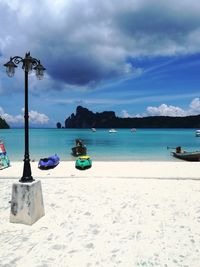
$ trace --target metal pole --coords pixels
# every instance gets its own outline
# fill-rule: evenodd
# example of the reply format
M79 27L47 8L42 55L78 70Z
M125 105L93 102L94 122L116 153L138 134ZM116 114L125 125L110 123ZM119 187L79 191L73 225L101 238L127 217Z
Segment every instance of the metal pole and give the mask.
M24 124L25 134L25 149L24 160L24 164L23 175L19 181L20 182L24 183L27 182L33 182L34 180L31 174L31 170L29 154L29 122L28 105L28 72L25 68L24 70L25 74L25 105L24 116L24 120L25 126Z
M36 76L40 79L43 77L43 73L45 69L40 63L40 60L36 60L38 59L30 57L30 52L25 53L25 58L19 57L20 56L11 57L9 61L3 65L6 67L6 71L9 77L11 77L14 75L15 69L19 63L22 63L22 69L24 69L25 77L25 99L24 116L24 120L25 140L25 145L24 164L23 175L19 181L23 183L28 182L33 182L34 180L31 173L30 159L29 156L29 124L28 103L28 73L32 68L37 71L36 72Z

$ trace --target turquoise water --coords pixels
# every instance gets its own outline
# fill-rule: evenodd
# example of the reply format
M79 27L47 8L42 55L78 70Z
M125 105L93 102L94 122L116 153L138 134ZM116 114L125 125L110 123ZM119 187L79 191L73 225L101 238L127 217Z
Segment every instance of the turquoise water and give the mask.
M60 156L61 160L75 160L71 155L71 147L74 146L74 140L77 138L81 138L86 145L88 150L88 155L90 155L93 160L101 161L111 160L115 161L120 160L124 161L139 160L145 161L158 160L162 160L166 161L171 160L175 160L170 154L170 150L167 149L168 146L172 147L181 146L186 150L200 150L200 138L195 136L195 129L139 129L135 132L131 132L130 129L117 129L117 133L109 133L107 129L99 129L95 132L93 132L89 129L30 129L30 156L31 160L38 160L42 157L46 157L56 153ZM23 159L24 155L24 129L5 129L0 131L0 139L3 139L9 158L14 161Z

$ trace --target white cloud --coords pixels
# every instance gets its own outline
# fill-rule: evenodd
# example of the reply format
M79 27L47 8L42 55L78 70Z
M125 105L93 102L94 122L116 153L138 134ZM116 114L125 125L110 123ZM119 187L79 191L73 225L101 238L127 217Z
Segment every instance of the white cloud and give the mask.
M121 113L122 113L122 117L125 118L138 118L145 117L146 116L145 112L144 114L140 114L132 115L126 110L122 110Z
M169 105L163 104L158 107L147 107L147 114L153 116L157 115L162 116L183 116L196 115L200 114L200 98L194 98L190 104L188 109L184 110L182 108Z
M193 114L200 114L200 98L197 98L193 99L189 107L190 107L190 112Z
M49 119L47 115L40 113L36 111L31 110L29 113L30 122L34 123L35 124L47 124L49 121Z
M158 107L153 107L151 106L147 107L147 114L150 116L186 116L187 112L182 109L179 107L174 106L170 105L169 106L165 104L162 104Z
M22 124L24 121L24 117L23 113L24 109L22 109L22 114L14 115L13 115L6 113L2 107L0 107L0 116L4 119L5 119L8 124ZM50 121L49 120L48 116L42 113L40 113L36 111L31 110L29 113L29 122L33 124L37 124L41 125L46 124Z
M178 116L182 117L183 116L196 115L200 114L200 98L194 98L189 105L188 109L183 110L182 108L175 106L163 104L157 107L153 107L151 106L147 107L147 115L150 116Z
M122 110L122 115L124 118L133 117L137 117L156 116L169 116L176 117L174 116L180 117L192 115L199 115L200 113L200 98L194 98L189 105L188 109L185 109L185 110L177 106L169 105L165 104L161 104L161 105L157 107L155 106L148 106L146 109L146 113L134 115L130 115L128 111L124 110Z
M125 118L130 118L132 116L126 111L128 110L122 110L122 117Z
M0 28L0 53L5 58L9 58L10 55L22 53L29 48L33 56L36 54L47 68L49 74L53 79L61 81L67 84L83 86L91 84L98 84L105 80L112 78L117 78L132 74L137 73L137 69L132 68L127 59L131 57L148 56L166 56L181 55L196 53L200 53L200 6L199 1L195 0L187 1L180 1L176 3L172 0L165 1L155 0L141 1L143 0L126 0L116 3L112 0L103 1L93 0L59 0L55 1L47 0L40 2L40 7L38 10L38 2L33 0L26 1L24 0L0 0L0 23L5 26ZM44 20L44 14L51 20Z

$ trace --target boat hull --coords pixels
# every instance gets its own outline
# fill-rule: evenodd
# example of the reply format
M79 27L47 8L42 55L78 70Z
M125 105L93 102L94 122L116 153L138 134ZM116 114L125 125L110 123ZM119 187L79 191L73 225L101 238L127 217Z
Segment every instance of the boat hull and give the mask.
M82 146L75 146L77 147L73 147L72 150L72 155L76 157L80 156L85 155L87 154L87 150L85 146L80 147Z
M180 153L172 152L172 155L176 158L188 161L200 161L200 151L196 151L198 152L186 152Z

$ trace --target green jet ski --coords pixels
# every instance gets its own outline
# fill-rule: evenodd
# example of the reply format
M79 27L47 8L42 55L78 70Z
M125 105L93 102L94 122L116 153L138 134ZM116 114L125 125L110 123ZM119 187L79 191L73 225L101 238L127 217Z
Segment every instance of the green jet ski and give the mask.
M89 156L79 156L79 157L76 161L75 167L80 170L83 170L91 168L92 164L92 161Z

